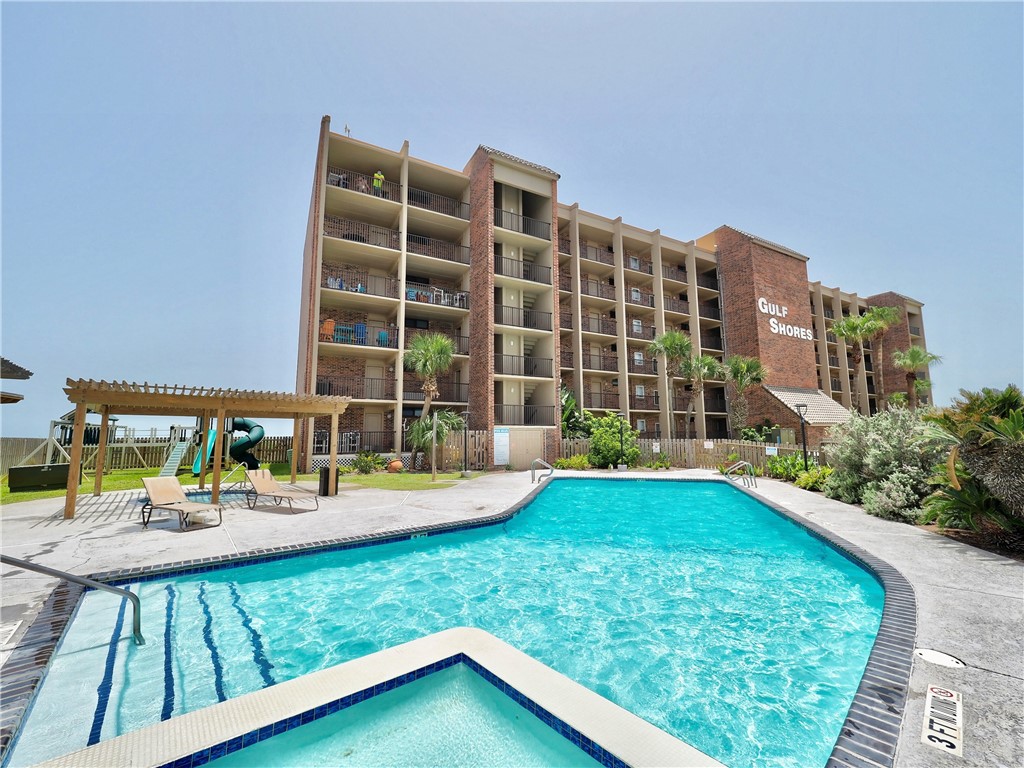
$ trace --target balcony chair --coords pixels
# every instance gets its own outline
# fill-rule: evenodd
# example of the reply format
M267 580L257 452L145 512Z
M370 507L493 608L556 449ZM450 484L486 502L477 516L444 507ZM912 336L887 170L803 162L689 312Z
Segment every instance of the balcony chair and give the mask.
M148 497L142 509L143 528L147 528L154 510L178 513L180 531L188 531L211 527L216 527L222 524L223 506L189 501L179 481L175 476L163 477L142 478ZM194 522L191 517L199 513L216 511L219 519L216 524Z
M282 501L287 500L290 513L294 514L293 500L313 500L315 511L320 507L316 492L283 488L274 478L270 471L265 469L256 470L246 470L246 476L251 486L246 492L246 500L249 508L253 510L260 496L273 498L276 505L280 505Z

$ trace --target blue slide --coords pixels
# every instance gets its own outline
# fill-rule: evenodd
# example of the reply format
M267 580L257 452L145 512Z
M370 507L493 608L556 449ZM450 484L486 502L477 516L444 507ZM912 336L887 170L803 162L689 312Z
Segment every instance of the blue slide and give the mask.
M232 431L246 432L245 436L233 442L229 450L229 454L235 461L245 464L247 469L258 469L260 465L258 461L251 451L265 436L264 428L251 420L243 418L232 418ZM209 430L206 450L198 454L193 465L193 476L199 476L203 461L209 462L212 451L217 441L217 430Z

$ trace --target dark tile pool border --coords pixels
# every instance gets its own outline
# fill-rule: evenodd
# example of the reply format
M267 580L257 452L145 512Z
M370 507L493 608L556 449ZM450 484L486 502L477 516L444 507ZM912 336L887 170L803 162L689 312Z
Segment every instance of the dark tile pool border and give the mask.
M886 593L882 621L859 686L825 768L892 768L908 693L916 629L916 601L912 585L894 567L857 546L733 481L716 478L631 477L574 475L544 478L528 495L501 513L462 521L397 529L381 533L325 540L93 574L88 578L113 585L153 581L172 575L183 576L286 559L297 556L395 543L423 535L430 536L487 527L508 522L552 482L579 479L627 482L719 483L737 489L805 530L869 571L882 585ZM5 683L0 698L3 715L0 724L0 765L5 765L21 723L30 708L39 684L85 590L61 580L0 672Z

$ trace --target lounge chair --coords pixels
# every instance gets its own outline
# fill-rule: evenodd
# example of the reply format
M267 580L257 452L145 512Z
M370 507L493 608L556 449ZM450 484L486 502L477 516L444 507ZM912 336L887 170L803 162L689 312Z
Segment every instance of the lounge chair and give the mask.
M142 480L149 497L142 509L143 527L147 528L154 510L162 510L170 512L177 512L179 519L179 526L182 531L195 530L201 528L216 527L222 524L222 507L218 505L189 501L178 479L172 476L144 478ZM193 522L190 517L201 513L217 511L219 521L215 524Z
M311 491L297 490L283 488L274 478L269 470L258 469L256 470L247 470L246 475L251 487L246 492L246 500L250 509L254 509L259 497L264 496L273 498L276 505L280 505L283 500L287 500L290 512L294 514L292 500L313 500L315 505L313 509L318 510L319 504L317 493Z

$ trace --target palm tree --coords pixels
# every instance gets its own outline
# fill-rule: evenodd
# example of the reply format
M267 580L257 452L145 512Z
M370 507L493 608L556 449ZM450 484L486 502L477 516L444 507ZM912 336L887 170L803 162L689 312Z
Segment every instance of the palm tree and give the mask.
M730 428L735 439L746 425L748 414L748 404L746 398L746 392L751 388L764 383L768 372L758 358L735 355L726 359L726 365L729 384L734 391L734 395L730 417Z
M689 426L695 398L702 398L706 381L719 380L725 380L727 376L727 369L716 357L703 354L696 356L692 356L683 363L683 377L692 384L692 395L689 401L685 418L686 435L689 439Z
M885 357L884 352L884 335L887 330L901 319L903 310L893 307L874 307L872 308L877 325L874 334L868 337L873 344L877 344L877 354L873 358L877 363L876 375L877 379L877 389L879 401L879 411L885 406L886 391L884 380Z
M416 465L416 457L419 452L429 455L430 450L434 437L434 428L433 419L428 420L420 419L413 422L407 429L407 441L412 451L410 466L415 469ZM444 447L450 433L460 431L465 428L465 420L459 415L447 410L438 410L437 415L436 439L440 452L438 465L444 468Z
M917 371L926 368L930 365L941 361L941 357L927 351L921 347L914 345L905 351L895 350L892 357L893 362L897 367L906 372L906 390L911 409L917 409L919 395L918 386Z
M871 307L862 315L850 315L833 323L829 330L838 337L842 337L850 344L853 363L853 372L854 386L852 390L852 403L854 411L860 411L861 396L859 378L863 357L863 343L881 337L885 330L899 318L899 310L891 307Z
M650 355L665 357L666 363L666 370L669 380L670 396L672 387L672 378L675 376L687 379L684 369L685 363L691 359L693 351L692 342L689 335L679 330L669 330L655 338L648 347ZM687 418L686 426L688 438L689 422ZM671 425L668 438L672 439Z
M449 337L439 333L424 333L413 337L404 355L404 366L422 380L422 389L424 396L424 402L420 418L423 422L427 420L432 401L439 393L437 381L438 377L448 371L452 364L454 356L454 343Z

